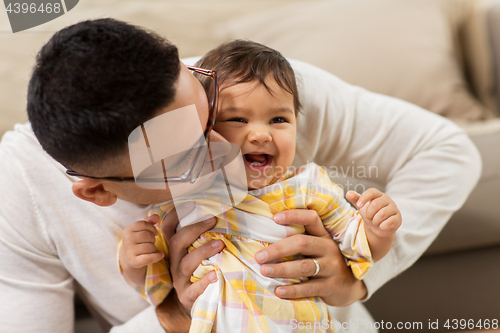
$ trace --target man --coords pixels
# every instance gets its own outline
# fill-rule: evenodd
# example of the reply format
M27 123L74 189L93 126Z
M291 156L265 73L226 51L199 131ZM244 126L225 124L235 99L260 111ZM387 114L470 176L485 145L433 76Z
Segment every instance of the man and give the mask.
M145 219L150 204L170 199L169 190L150 190L138 187L134 182L115 181L132 178L133 174L127 148L127 138L132 130L153 117L194 104L204 132L210 122L210 108L201 85L178 59L176 48L157 35L118 21L104 19L83 22L56 33L41 51L29 86L28 109L31 124L20 125L4 136L0 145L0 180L3 190L0 195L0 291L2 295L0 332L69 332L73 330L73 293L78 292L97 316L114 327L111 332L170 332L182 330L189 325L189 310L196 298L211 281L209 276L194 284L189 283L190 275L202 260L221 250L221 244L213 243L187 254L186 248L203 232L211 228L213 221L201 222L174 234L177 216L168 215L166 231L171 250L170 263L176 292L155 310L122 280L116 264L116 247L124 228L132 222ZM317 295L332 306L352 305L345 308L331 308L340 321L370 318L357 300L366 299L387 281L411 265L432 241L454 211L461 206L477 181L480 171L480 157L466 134L450 122L407 103L371 93L349 85L314 67L300 62L291 62L297 74L303 115L299 124L295 166L311 161L328 168L357 168L355 175L385 188L402 213L403 222L390 253L374 266L363 282L353 279L332 239L324 236L318 216L309 211L286 211L285 222L304 224L310 236L297 235L273 244L256 257L261 264L308 249L322 266L318 277L297 285L286 287L280 297L291 298ZM316 269L311 259L307 267L291 262L271 266L276 277L312 276ZM211 141L224 141L213 131L208 135ZM69 177L65 172L68 167L81 177ZM376 172L357 173L375 167Z

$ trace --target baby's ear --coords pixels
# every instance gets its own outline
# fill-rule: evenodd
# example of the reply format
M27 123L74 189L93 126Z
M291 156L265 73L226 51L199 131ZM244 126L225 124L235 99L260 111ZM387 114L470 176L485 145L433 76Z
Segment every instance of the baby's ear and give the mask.
M75 182L72 186L72 190L75 195L79 198L83 200L91 202L99 206L105 207L113 205L117 200L117 196L112 192L104 188L101 180L92 179L88 178L84 178Z

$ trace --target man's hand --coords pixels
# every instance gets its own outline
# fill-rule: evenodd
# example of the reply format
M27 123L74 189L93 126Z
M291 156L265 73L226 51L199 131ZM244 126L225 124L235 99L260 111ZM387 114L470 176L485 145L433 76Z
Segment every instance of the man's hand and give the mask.
M295 224L300 224L304 226L308 235L294 235L279 241L260 251L256 255L256 261L262 264L284 257L297 254L301 254L316 259L320 266L320 271L316 276L312 277L316 270L316 266L313 260L309 259L296 260L277 264L262 265L261 272L264 276L280 278L294 278L306 276L311 277L309 281L289 286L281 286L275 289L275 293L278 297L288 299L318 296L322 298L325 303L335 306L347 306L365 297L367 293L366 287L363 282L354 277L350 268L345 264L345 260L338 247L324 227L316 211L296 209L278 213L274 217L275 222L282 225Z
M165 300L156 308L157 315L160 323L167 333L182 333L189 332L191 321L190 314L186 309L180 302L177 295L175 289L172 289Z
M167 215L162 222L162 232L169 246L170 256L170 270L172 277L178 303L181 304L185 313L189 314L194 303L200 294L202 294L208 285L218 280L215 272L209 273L199 281L195 283L190 283L190 277L203 260L207 259L221 251L224 247L224 243L219 240L211 241L196 249L188 253L188 247L203 233L213 228L216 222L216 218L213 218L191 225L185 227L177 233L175 231L179 221L179 216L182 218L194 209L194 205L190 204L185 204ZM162 321L163 315L163 308L158 306L157 313L161 323L164 328L165 326ZM164 302L171 300L170 296Z

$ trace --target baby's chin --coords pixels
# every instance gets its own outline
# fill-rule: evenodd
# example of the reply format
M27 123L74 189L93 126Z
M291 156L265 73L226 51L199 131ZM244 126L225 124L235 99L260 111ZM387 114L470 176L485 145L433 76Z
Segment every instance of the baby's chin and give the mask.
M253 178L251 176L247 175L247 182L248 190L252 190L259 189L264 187L275 183L277 179L278 178L273 177Z
M282 168L284 169L278 168L273 165L265 174L263 173L257 172L246 167L247 181L247 185L249 190L253 190L262 188L273 184L277 182L283 175L288 169Z

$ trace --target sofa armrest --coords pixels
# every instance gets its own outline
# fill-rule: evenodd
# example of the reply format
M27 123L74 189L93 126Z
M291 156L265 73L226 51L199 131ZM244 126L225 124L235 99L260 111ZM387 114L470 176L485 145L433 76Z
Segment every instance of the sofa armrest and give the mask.
M491 7L489 8L487 16L487 26L490 38L491 47L492 51L492 60L494 72L494 78L495 94L497 105L497 115L500 116L500 0L490 1Z

